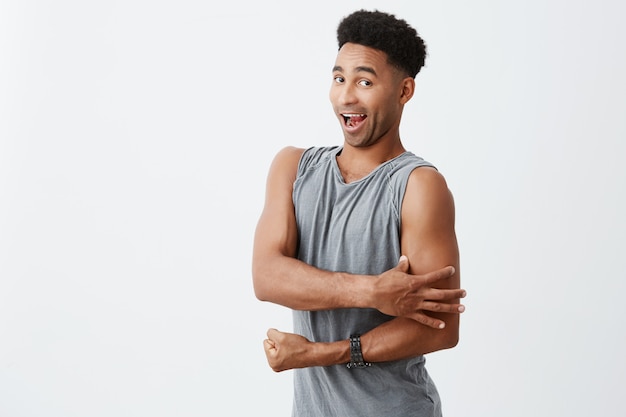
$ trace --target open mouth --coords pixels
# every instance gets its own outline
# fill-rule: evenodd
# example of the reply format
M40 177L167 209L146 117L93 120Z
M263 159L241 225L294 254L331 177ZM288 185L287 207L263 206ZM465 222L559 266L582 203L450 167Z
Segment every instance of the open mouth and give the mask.
M365 114L349 113L345 113L340 115L344 118L344 123L346 127L355 127L357 126L365 120L367 116Z

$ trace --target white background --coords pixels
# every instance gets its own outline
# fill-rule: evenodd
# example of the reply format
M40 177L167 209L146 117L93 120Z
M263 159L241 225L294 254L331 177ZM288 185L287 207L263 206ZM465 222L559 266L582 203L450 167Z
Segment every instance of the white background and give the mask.
M391 11L415 26L430 47L427 65L417 77L417 94L406 108L401 133L406 147L439 166L456 198L463 286L468 290L459 346L428 356L428 367L439 388L446 416L622 416L626 368L624 243L626 171L621 165L626 154L626 27L622 22L626 9L621 1L342 1L293 2L283 1L68 1L0 1L0 417L59 416L288 416L291 409L291 372L275 374L267 367L261 345L267 327L291 328L289 310L257 301L252 293L250 263L253 231L262 206L265 177L273 155L284 146L334 145L343 141L327 98L336 48L334 29L342 17L361 7Z

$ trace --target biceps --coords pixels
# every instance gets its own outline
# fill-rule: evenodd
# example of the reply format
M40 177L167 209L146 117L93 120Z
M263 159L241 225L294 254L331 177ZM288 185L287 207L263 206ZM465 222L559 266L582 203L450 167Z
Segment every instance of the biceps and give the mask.
M434 236L423 236L419 239L415 238L403 238L402 250L404 254L408 256L410 263L410 273L415 274L424 274L448 266L453 266L455 269L455 274L451 277L436 283L433 287L442 288L460 288L460 275L459 254L457 242L454 231L445 233L441 232Z
M296 256L297 244L297 230L294 212L287 207L279 207L276 201L265 207L257 225L254 242L254 257L263 256L281 255L292 257Z
M415 170L409 181L402 208L401 248L404 254L409 257L411 273L422 274L451 265L455 267L457 271L453 277L440 282L442 288L458 288L460 284L459 279L459 253L455 230L455 211L453 199L442 176L436 172Z
M302 149L290 148L284 148L276 157L271 166L266 185L266 193L264 207L255 232L254 247L254 255L255 259L261 256L281 255L293 257L296 253L297 245L297 229L292 195L298 161L302 153Z

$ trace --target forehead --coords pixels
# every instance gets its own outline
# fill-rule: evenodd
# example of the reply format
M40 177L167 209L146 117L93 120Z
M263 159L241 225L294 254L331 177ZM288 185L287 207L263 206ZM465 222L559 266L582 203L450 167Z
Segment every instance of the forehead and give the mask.
M347 43L342 46L337 55L335 63L335 68L339 67L343 71L349 72L358 70L365 67L373 69L377 74L381 75L386 72L393 70L393 66L388 63L387 54L377 49L353 43Z

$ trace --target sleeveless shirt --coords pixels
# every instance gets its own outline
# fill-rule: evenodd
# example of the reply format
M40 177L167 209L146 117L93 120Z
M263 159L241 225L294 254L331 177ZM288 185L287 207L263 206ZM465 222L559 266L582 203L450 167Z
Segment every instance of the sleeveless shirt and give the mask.
M376 275L396 266L401 254L400 247L401 205L410 173L417 167L434 166L408 151L382 164L362 179L345 184L335 157L342 151L341 147L308 148L301 157L293 190L293 199L299 236L298 259L323 270L338 271L359 274ZM348 369L345 364L325 367L313 367L294 370L294 392L293 417L441 417L440 399L435 386L426 370L424 356L411 359L377 363L362 369ZM373 309L350 308L318 311L293 311L294 331L315 342L330 342L348 339L352 333L362 334L393 318Z

